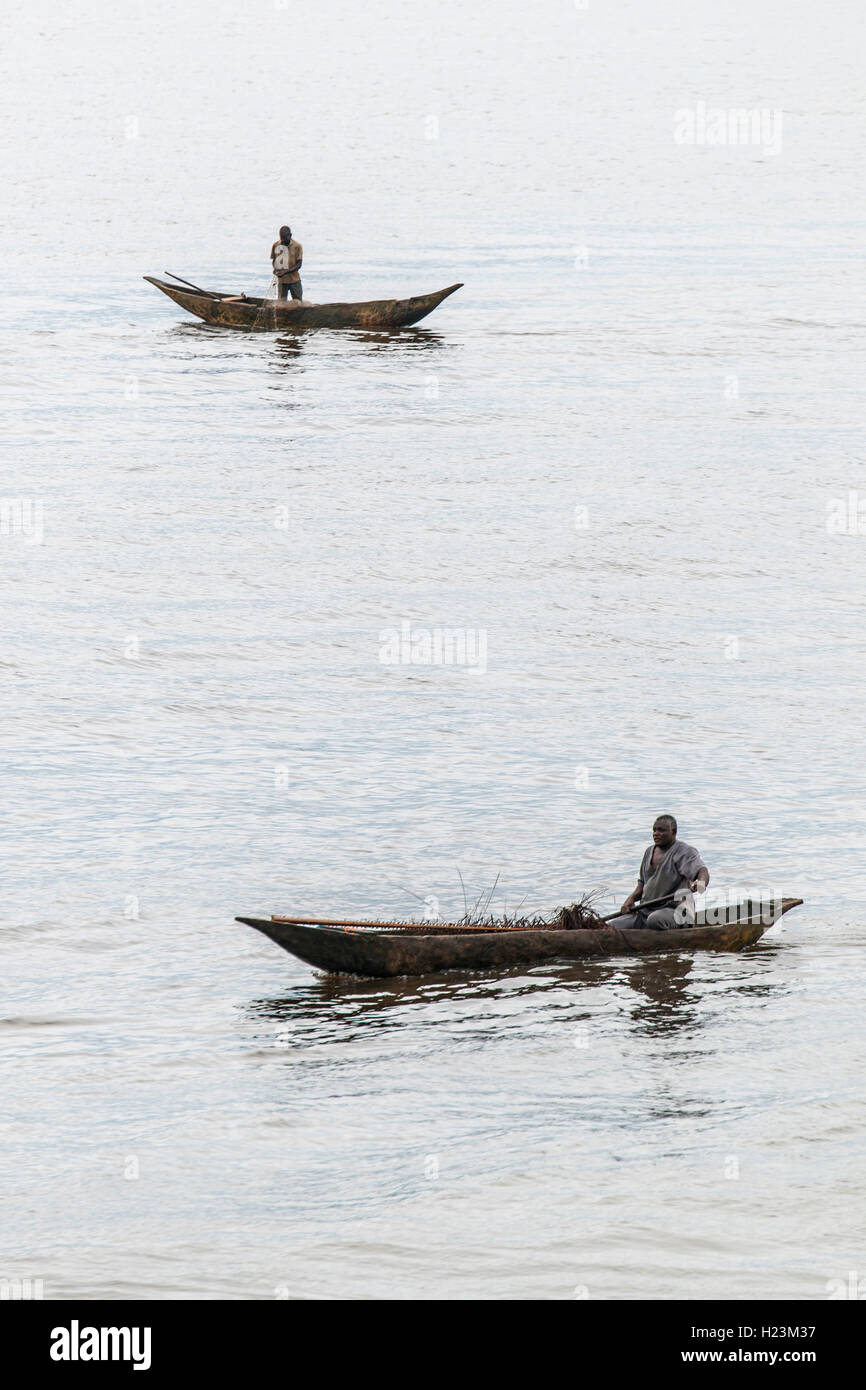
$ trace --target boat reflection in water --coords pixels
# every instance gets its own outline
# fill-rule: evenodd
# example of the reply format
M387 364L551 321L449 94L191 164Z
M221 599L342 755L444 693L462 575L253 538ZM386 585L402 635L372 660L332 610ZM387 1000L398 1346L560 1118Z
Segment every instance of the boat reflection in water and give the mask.
M409 327L405 329L389 331L383 330L343 330L339 335L339 344L360 344L375 352L386 352L392 355L434 351L448 349L452 346L441 334L430 330ZM278 366L295 362L310 348L321 354L329 338L327 331L321 331L314 341L305 333L292 333L287 330L271 340L270 362ZM207 325L183 325L182 327L199 331Z
M411 1032L424 1023L424 1005L438 1018L442 1005L454 1005L454 1018L466 1012L480 1026L485 1018L478 1005L490 1005L488 1036L495 1038L503 1018L502 1005L509 1005L508 1020L514 1021L513 1003L524 996L537 1007L527 1013L546 1013L554 996L568 990L570 1004L580 1005L582 994L595 994L591 1010L583 1014L584 1027L600 1028L598 991L605 991L629 1020L628 1031L651 1039L700 1031L708 1020L701 1006L704 980L693 956L678 954L638 958L624 958L538 966L532 969L467 976L450 972L421 978L377 980L324 974L281 997L250 1001L242 1010L252 1023L266 1022L295 1039L299 1047L358 1036L368 1022L378 1030L398 1031L405 1025ZM782 951L778 945L767 942L750 948L748 977L739 972L725 983L723 995L771 997L786 987L778 980L770 981L768 967L775 966ZM569 1007L569 1027L582 1026ZM714 997L718 997L718 979L713 981ZM589 1033L585 1045L593 1046ZM573 1043L580 1050L581 1038Z

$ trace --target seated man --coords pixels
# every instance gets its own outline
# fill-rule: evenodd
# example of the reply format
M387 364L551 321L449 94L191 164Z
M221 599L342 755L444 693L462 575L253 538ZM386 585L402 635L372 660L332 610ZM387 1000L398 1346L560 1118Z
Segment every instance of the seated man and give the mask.
M709 873L698 851L686 843L677 840L677 822L671 815L661 815L653 824L653 843L643 854L637 886L621 906L621 915L607 923L612 928L646 928L658 930L669 930L694 925L694 906L690 894L695 892L703 894L709 882ZM647 903L669 896L676 896L676 903L648 911L634 910L642 898Z

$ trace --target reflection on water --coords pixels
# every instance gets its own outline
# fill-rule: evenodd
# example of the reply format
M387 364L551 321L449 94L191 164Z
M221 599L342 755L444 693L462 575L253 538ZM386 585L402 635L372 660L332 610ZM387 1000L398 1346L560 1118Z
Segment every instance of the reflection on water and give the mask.
M301 335L282 335L273 339L273 346L269 366L293 366L297 364L303 355L306 339Z
M437 1012L450 1003L456 1011L480 1005L479 1018L486 1011L495 1017L500 1002L529 998L536 1009L545 1009L544 995L562 996L568 990L569 1006L579 1010L582 993L610 986L625 996L630 1029L649 1038L696 1032L712 1018L701 1010L701 988L693 983L694 956L674 953L641 959L590 961L492 972L448 972L416 978L377 980L323 974L284 997L251 1000L243 1009L251 1021L260 1020L281 1025L306 1025L303 1036L310 1044L343 1035L341 1030L372 1018L377 1025L396 1029L424 1022L424 1007L435 1005ZM770 978L766 972L780 948L756 946L748 955L765 957L763 971L758 960L748 980L730 979L715 999L743 997L770 1001L787 988L780 980Z
M284 347L299 348L315 339L317 347L324 350L349 344L363 344L373 350L399 354L439 348L446 348L451 346L445 335L431 330L412 327L392 330L380 329L345 329L339 330L307 327L298 329L291 333L282 332L278 335L268 335L281 357Z
M396 330L346 330L344 334L354 341L369 345L376 351L382 351L399 354L451 347L451 342L445 334L427 328L410 327Z

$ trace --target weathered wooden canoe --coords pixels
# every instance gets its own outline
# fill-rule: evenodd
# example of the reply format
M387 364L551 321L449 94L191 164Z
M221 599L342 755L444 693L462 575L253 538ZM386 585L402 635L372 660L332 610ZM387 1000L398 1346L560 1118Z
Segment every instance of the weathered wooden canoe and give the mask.
M185 309L208 323L238 328L278 331L322 327L332 328L399 329L416 323L428 315L446 298L462 287L462 282L430 294L406 299L314 305L294 305L293 301L253 298L240 299L236 296L209 291L201 292L148 276L142 277Z
M426 935L395 930L366 930L309 926L275 920L241 917L235 919L256 929L305 962L324 971L374 977L415 976L457 969L489 970L550 961L701 950L738 951L753 944L782 915L803 902L798 898L781 898L770 903L744 902L722 910L723 921L709 926L700 912L694 927L662 932L647 930L540 930L474 931L470 928L449 934Z

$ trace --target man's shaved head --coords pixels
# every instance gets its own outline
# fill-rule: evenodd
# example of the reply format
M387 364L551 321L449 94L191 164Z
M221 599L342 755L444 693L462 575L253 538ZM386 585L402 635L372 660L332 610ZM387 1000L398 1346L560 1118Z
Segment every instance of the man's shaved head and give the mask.
M678 828L676 818L669 814L662 814L655 819L654 827L662 823L666 823L670 825L675 835L676 835Z

